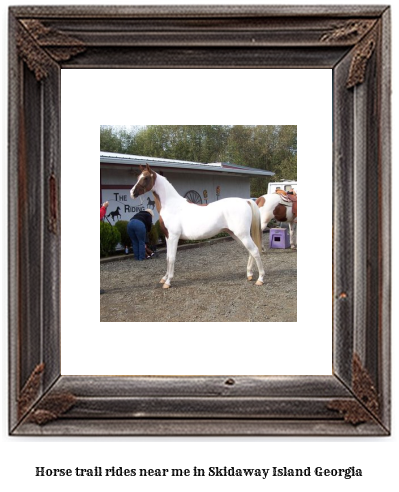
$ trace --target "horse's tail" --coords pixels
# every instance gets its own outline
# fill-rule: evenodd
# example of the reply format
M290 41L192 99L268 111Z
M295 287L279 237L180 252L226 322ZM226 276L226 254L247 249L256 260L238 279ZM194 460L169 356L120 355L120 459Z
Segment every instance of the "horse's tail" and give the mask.
M252 200L247 201L251 207L252 212L251 231L251 236L253 240L258 248L260 254L262 250L262 240L261 219L260 210L257 204Z

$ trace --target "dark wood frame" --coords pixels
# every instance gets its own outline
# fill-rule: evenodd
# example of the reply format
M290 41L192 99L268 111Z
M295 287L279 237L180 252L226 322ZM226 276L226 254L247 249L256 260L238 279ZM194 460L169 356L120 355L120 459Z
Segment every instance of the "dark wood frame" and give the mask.
M143 7L84 7L11 7L9 11L9 313L9 432L13 435L341 435L349 436L390 435L390 200L384 193L390 186L390 10L388 6L328 6L306 7L286 6L175 7L171 6ZM133 377L68 376L60 374L60 69L109 68L163 68L332 68L334 84L333 189L333 347L331 376L287 377L248 376L180 377ZM329 312L320 323L331 323Z

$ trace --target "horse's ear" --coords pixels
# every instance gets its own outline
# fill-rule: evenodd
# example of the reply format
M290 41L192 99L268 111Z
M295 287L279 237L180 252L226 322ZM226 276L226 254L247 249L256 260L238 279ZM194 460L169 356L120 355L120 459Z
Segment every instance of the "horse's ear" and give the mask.
M145 169L140 163L139 169L140 167L140 171L144 171Z
M148 163L146 163L146 170L151 173L152 172L150 167Z

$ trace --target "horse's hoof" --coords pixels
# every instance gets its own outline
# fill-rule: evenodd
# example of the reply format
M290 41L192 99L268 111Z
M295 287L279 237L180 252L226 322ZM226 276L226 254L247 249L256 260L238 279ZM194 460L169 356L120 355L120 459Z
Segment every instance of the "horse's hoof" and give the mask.
M165 284L165 279L162 278L159 283L161 284Z
M166 283L163 284L163 289L167 289L170 288L170 285Z
M247 279L248 281L252 281L253 279L253 277L252 276L248 276Z
M263 282L259 280L257 280L255 284L255 285L259 286L263 285Z

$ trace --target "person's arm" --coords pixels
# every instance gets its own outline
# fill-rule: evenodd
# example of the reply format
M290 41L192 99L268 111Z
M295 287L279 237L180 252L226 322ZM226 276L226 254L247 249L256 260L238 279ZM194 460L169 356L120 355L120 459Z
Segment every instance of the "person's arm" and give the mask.
M108 200L107 202L104 203L100 209L100 219L101 221L104 217L106 212L106 210L109 204Z

